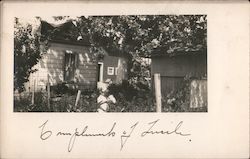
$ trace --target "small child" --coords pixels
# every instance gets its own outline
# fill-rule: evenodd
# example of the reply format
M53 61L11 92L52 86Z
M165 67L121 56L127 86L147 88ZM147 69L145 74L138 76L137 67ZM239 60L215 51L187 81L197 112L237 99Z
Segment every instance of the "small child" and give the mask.
M114 96L113 95L109 95L108 97L108 90L103 91L102 89L101 93L97 99L97 101L99 108L98 107L97 112L101 113L108 112L109 106L109 104L114 103L115 105L116 101L116 100Z

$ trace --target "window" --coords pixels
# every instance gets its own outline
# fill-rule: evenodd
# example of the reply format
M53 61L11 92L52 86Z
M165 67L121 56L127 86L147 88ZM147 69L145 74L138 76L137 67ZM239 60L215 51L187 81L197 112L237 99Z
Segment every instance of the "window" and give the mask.
M77 56L77 54L76 54L71 51L66 51L65 56L64 71L64 80L67 81L72 81L74 80L75 72L75 71L77 67L77 61L78 63L77 59L78 61Z
M114 67L108 67L107 70L107 74L110 75L114 75Z

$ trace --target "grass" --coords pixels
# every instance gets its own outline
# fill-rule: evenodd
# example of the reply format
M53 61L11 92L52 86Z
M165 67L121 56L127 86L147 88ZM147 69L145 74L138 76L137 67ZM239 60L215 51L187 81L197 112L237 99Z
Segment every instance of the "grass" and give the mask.
M75 106L76 95L70 95L66 94L59 96L51 98L50 103L50 109L48 108L47 97L46 93L40 92L35 94L35 101L33 105L31 103L31 95L26 96L19 99L14 99L14 111L17 112L96 112L97 108L96 100L99 94L94 93L87 95L82 94L79 102L77 106ZM156 110L155 102L154 97L150 94L148 94L143 97L139 97L128 100L121 96L117 98L117 103L110 105L109 112L155 112ZM207 107L195 108L189 108L189 102L177 101L174 103L169 102L169 98L164 97L162 101L162 111L165 112L207 112Z
M31 94L28 94L19 98L20 99L15 98L14 103L14 111L17 112L96 112L98 107L97 104L97 98L99 95L99 91L83 91L81 95L80 100L77 106L75 106L76 95L77 91L70 90L66 89L60 90L61 88L65 88L60 86L57 90L51 93L50 108L48 108L47 93L45 92L36 92L35 97L34 104L31 104ZM153 92L147 88L139 89L128 84L129 83L124 83L119 85L111 85L109 88L110 93L114 95L118 103L109 105L109 112L156 112L155 99ZM190 82L186 82L177 90L173 91L165 96L162 97L162 112L207 112L207 103L205 107L197 108L190 108Z

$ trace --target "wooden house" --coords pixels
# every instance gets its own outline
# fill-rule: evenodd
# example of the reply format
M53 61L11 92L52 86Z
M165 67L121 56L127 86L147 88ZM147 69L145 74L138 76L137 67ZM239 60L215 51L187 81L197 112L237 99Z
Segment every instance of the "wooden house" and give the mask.
M97 83L105 83L106 80L111 81L115 83L118 83L127 78L127 61L126 57L119 54L114 54L110 53L104 48L100 48L103 56L98 58L91 52L90 43L87 37L82 37L77 34L78 31L71 20L67 22L57 26L48 23L42 20L40 29L42 35L45 36L51 35L51 38L48 43L49 49L48 47L47 52L43 53L42 59L39 60L38 64L34 66L37 70L37 71L31 74L28 83L26 83L26 90L30 90L35 89L35 91L46 89L47 82L49 82L51 86L55 86L58 84L64 83L68 86L77 89L85 90L86 89L94 89L97 87Z
M177 90L184 79L187 76L192 79L205 79L207 75L207 56L206 49L191 49L186 51L182 50L179 51L177 50L173 52L168 52L168 50L164 48L158 48L152 53L152 57L151 71L152 77L155 73L159 73L161 77L161 92L166 95L172 91Z

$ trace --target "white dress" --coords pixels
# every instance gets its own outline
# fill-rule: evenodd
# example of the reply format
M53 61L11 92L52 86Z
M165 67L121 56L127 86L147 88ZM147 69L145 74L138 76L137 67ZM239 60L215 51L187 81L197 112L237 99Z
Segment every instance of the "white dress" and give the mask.
M103 95L99 95L98 99L97 97L97 102L99 106L100 107L96 110L101 113L107 112L109 107L108 102L116 103L116 100L113 95L108 95L110 96L106 97Z
M108 101L106 97L102 95L101 95L97 98L97 102L99 106L100 107L96 110L101 113L106 112L107 112L108 106L108 102L107 104Z

